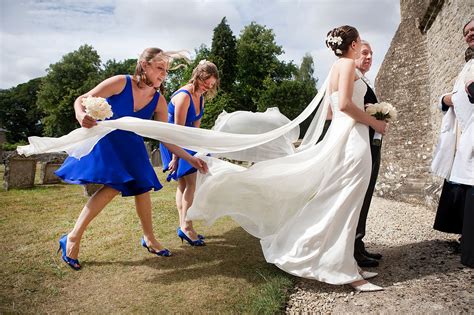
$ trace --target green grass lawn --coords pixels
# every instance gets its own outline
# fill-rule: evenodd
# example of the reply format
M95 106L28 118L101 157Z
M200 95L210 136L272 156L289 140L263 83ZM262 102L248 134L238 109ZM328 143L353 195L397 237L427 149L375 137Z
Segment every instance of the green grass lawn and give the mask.
M206 235L207 247L193 247L182 243L176 234L177 214L174 203L175 184L166 182L160 173L160 180L165 186L161 191L152 193L155 232L162 243L173 252L173 257L165 258L151 255L140 245L141 229L135 210L133 198L116 197L91 224L85 234L82 244L80 258L83 269L77 272L69 268L56 253L59 237L71 229L86 200L81 186L65 184L38 186L32 189L0 191L0 278L0 313L192 313L230 313L274 313L282 311L294 279L274 266L265 262L258 240L245 232L229 218L223 218L210 227L197 223L196 227L199 232ZM3 179L3 165L0 174Z

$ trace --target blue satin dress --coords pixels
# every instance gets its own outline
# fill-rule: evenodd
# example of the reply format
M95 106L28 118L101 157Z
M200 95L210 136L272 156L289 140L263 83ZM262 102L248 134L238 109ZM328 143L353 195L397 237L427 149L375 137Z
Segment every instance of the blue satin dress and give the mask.
M190 104L187 113L186 117L185 126L190 127L194 127L194 123L202 118L203 114L203 96L200 97L200 110L199 115L196 114L195 107L192 96L190 92L184 89L177 90L172 96L173 97L179 93L185 93L189 96L190 100ZM176 180L184 176L189 175L196 172L198 170L190 165L187 161L183 159L179 159L178 162L177 170L169 174L166 181L170 181L172 179ZM168 165L172 159L172 154L164 145L160 144L160 149L161 157L163 165L163 172L169 171ZM175 124L175 107L171 99L168 105L168 122ZM184 149L191 155L195 155L196 152L187 149Z
M89 154L79 159L68 157L63 164L55 173L67 183L78 184L87 184L94 183L109 186L121 192L122 196L135 196L151 190L158 190L162 187L150 162L143 138L132 132L120 130L114 130L101 139L94 147ZM126 76L126 85L121 93L107 98L107 102L112 106L113 116L109 119L116 119L126 116L148 119L152 118L160 96L158 91L148 104L137 112L133 111L134 101L132 91L132 81L130 76Z

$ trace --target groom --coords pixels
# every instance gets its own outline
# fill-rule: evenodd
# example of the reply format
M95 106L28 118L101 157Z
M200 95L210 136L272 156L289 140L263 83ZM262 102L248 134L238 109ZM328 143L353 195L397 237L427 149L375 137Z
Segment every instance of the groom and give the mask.
M366 225L367 217L379 170L381 155L381 145L373 145L372 142L374 135L374 130L369 127L369 135L372 160L372 170L369 184L363 203L356 232L354 252L354 256L357 262L360 267L375 267L379 265L378 260L382 258L382 254L368 252L365 248L365 245L363 239L366 233ZM359 58L355 60L357 69L363 74L362 79L367 86L367 91L364 97L364 104L373 104L378 102L377 98L369 81L364 75L370 70L372 63L372 50L370 44L366 41L362 41L361 54Z

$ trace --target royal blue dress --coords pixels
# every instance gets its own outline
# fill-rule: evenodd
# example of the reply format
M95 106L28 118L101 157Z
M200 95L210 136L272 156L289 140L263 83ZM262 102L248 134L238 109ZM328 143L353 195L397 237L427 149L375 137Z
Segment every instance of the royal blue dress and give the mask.
M203 96L200 97L200 111L199 115L196 114L195 107L192 96L190 92L184 89L177 90L172 96L173 97L179 93L185 93L189 96L190 100L190 104L187 113L186 117L185 126L190 127L194 127L194 122L202 118L203 114ZM177 179L190 174L194 173L198 170L190 165L187 161L183 159L179 159L178 162L177 170L169 174L166 181L170 181L172 179L177 180ZM172 159L172 154L164 145L160 144L160 149L161 157L163 165L163 172L169 171L168 165ZM171 99L168 105L168 123L175 123L175 107ZM191 155L195 155L196 152L186 149L185 150Z
M144 193L152 189L157 190L162 188L148 157L147 151L142 137L132 132L120 130L114 130L99 140L90 153L80 159L69 156L55 174L68 183L77 184L84 184L95 183L109 186L121 192L122 196L132 196ZM112 106L113 116L109 119L116 119L126 116L148 119L152 118L160 96L158 91L149 103L139 111L134 111L134 101L132 91L132 81L130 76L126 76L126 85L121 93L107 98L107 102Z

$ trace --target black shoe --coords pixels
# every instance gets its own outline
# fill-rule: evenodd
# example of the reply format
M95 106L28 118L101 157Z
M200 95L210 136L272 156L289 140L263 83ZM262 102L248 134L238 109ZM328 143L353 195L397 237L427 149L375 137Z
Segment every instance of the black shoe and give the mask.
M369 258L376 259L376 260L380 260L383 256L381 254L377 253L373 253L366 251L368 250L363 249L361 252L363 255Z
M380 264L379 263L377 260L367 257L360 253L355 253L354 256L359 267L376 267Z

